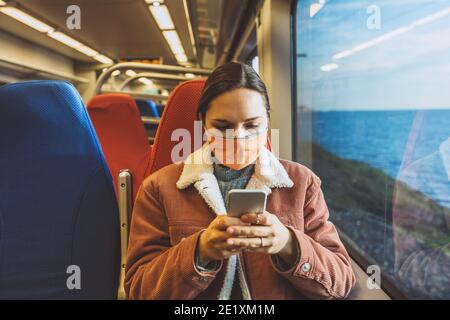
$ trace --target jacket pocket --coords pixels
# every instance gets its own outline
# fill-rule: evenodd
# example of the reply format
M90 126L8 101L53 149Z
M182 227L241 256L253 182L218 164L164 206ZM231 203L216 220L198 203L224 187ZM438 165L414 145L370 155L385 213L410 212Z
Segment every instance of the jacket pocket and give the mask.
M169 230L170 240L171 245L174 246L178 244L186 238L199 231L207 228L207 226L201 225L176 224L176 225L169 226Z

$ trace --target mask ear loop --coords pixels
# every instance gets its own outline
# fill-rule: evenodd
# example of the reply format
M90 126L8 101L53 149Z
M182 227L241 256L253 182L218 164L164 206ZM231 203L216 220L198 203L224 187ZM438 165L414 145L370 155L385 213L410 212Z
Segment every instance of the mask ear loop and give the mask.
M267 140L265 145L268 150L272 150L271 140L270 140L269 136L267 136Z

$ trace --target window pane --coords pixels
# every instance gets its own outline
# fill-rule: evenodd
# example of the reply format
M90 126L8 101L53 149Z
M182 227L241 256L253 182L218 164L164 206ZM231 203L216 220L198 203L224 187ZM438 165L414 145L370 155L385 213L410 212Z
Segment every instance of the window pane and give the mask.
M297 97L296 159L312 168L320 178L333 221L350 243L373 264L377 264L385 274L410 298L429 298L450 299L450 4L449 0L390 0L370 1L358 0L336 1L311 0L298 1L296 23L296 55Z

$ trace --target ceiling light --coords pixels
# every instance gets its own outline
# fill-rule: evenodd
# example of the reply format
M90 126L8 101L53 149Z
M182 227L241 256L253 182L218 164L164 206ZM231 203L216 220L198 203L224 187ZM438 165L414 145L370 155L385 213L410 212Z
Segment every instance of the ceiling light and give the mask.
M83 46L77 48L75 49L82 53L90 57L93 57L99 54L98 52L94 50L89 47L83 45Z
M147 4L153 5L154 6L158 6L164 3L164 1L162 0L154 1L156 0L145 0Z
M310 5L310 16L311 18L315 16L323 7L325 3L324 1L320 1L319 3L314 3Z
M118 76L122 73L121 72L120 70L116 70L112 72L112 76Z
M100 54L93 57L93 58L98 61L104 64L113 64L114 62L113 60L108 57L107 57L103 55Z
M51 32L47 34L52 38L90 57L92 57L96 60L104 64L113 64L113 60L105 56L100 54L96 51L69 36L61 32Z
M142 77L143 78L139 78L138 81L148 86L153 84L153 82L149 79Z
M180 63L187 62L187 60L188 60L186 55L184 54L176 54L175 56L176 60Z
M109 58L98 53L98 52L76 40L65 34L61 32L55 31L55 29L48 25L35 18L24 12L16 8L12 7L4 7L4 5L8 5L4 1L0 0L0 12L1 12L15 19L40 32L47 33L48 36L78 51L103 63L110 64L114 62Z
M352 51L356 52L364 50L374 46L380 43L382 43L388 40L404 33L410 30L409 27L402 27L389 32L384 34L372 40L363 43L353 48L352 47Z
M353 51L349 50L345 50L345 51L340 52L332 56L334 57L331 57L335 60L343 58L349 56L353 54Z
M191 79L195 77L196 76L192 73L187 73L186 72L185 77Z
M450 7L448 7L435 13L418 20L417 20L411 24L412 29L413 28L418 26L422 26L428 24L437 20L450 14Z
M327 64L320 67L321 70L325 72L328 72L336 69L340 66L338 64L334 63L329 63L331 64Z
M181 42L177 32L175 31L163 31L163 34L169 46L181 45Z
M188 61L188 60L183 47L179 36L176 30L166 30L164 32L163 30L163 35L170 48L176 59L179 63L183 63Z
M1 12L19 21L40 32L48 33L54 30L53 28L46 24L18 9L13 7L0 7L0 12ZM6 5L6 3L3 4Z
M166 5L161 5L157 6L151 5L149 8L156 22L161 30L166 30L175 29L173 22L168 9Z
M76 40L72 38L61 32L51 32L47 35L54 39L70 47L75 48L79 48L83 46L83 44Z
M336 60L349 56L353 55L353 54L370 48L383 43L396 37L412 30L417 27L425 25L435 21L448 15L450 15L450 6L442 10L415 21L410 24L410 25L398 28L373 39L360 44L354 47L349 50L345 50L341 52L335 54L332 58Z
M133 70L129 69L131 70L127 70L125 74L130 77L132 77L136 76L137 73Z
M194 56L197 56L197 51L195 43L195 39L193 31L193 29L190 16L189 11L187 0L183 0L183 5L185 13L187 24L188 22L188 29L191 43L193 54L194 52Z
M82 43L65 34L61 32L51 32L47 35L54 39L70 47L75 49L80 52L90 57L93 57L98 55L99 53L91 48L82 44Z
M182 45L174 45L170 46L171 51L175 54L183 54L185 53L183 48Z

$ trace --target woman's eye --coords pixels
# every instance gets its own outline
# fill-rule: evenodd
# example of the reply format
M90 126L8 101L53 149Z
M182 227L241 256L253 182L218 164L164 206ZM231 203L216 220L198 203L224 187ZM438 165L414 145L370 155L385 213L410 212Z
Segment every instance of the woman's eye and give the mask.
M226 127L216 127L216 129L220 131L224 131L228 129L229 129L231 128L224 126Z

